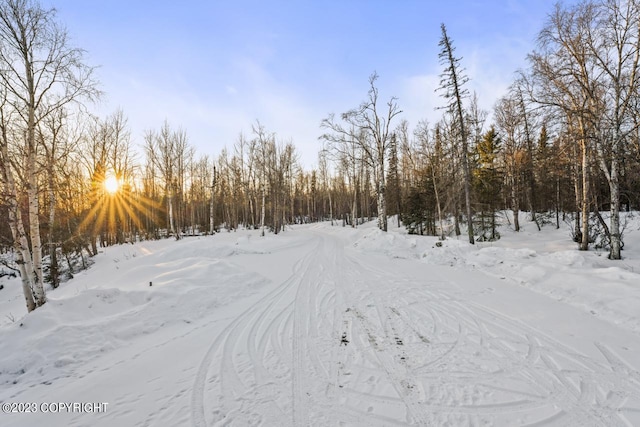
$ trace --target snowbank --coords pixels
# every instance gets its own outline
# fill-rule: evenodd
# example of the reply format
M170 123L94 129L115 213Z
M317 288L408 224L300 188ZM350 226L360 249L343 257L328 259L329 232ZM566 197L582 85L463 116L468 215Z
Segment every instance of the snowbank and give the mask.
M252 245L250 235L240 239L229 234L225 239L200 237L186 238L178 242L171 240L154 241L105 248L96 258L96 263L90 270L77 274L75 278L55 290L49 290L47 304L26 316L19 279L4 280L5 287L0 293L0 309L3 316L0 334L4 349L11 349L0 353L0 384L10 384L24 381L46 383L74 374L76 364L84 364L145 337L153 336L150 341L163 339L221 307L248 296L267 283L266 279L249 272L233 262L233 257L239 253L260 253L259 245Z
M468 244L465 236L449 238L442 242L432 236L408 235L404 228L397 228L392 220L388 234L378 230L373 222L360 227L353 247L362 253L379 254L397 258L415 259L427 264L447 266L457 269L478 269L485 273L549 296L640 334L640 220L638 213L626 217L624 260L609 261L605 250L578 251L576 244L571 241L569 225L563 223L559 230L552 225L545 225L540 232L534 223L527 221L527 215L522 213L520 219L521 231L516 233L510 225L504 224L500 227L501 239L494 242L478 242L473 246Z

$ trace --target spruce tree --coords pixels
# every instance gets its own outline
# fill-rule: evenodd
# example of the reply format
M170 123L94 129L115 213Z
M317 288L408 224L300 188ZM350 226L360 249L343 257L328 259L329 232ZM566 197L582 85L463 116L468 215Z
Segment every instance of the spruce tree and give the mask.
M444 97L448 103L446 107L449 112L455 117L459 138L461 145L462 158L461 160L463 171L465 203L468 227L468 235L470 244L474 244L473 224L470 189L471 185L471 177L468 159L468 137L463 106L463 99L468 96L468 90L463 87L469 80L460 64L461 59L454 56L455 49L453 46L452 41L448 36L445 25L441 23L441 29L442 35L439 45L441 49L439 56L441 64L445 67L444 71L441 75L440 90L444 91Z
M501 141L493 125L483 136L476 147L476 151L478 163L478 168L473 172L474 177L473 184L475 196L481 208L480 221L480 239L492 241L499 239L499 234L496 230L496 212L499 201L502 188L502 172L497 163L497 159L501 146Z

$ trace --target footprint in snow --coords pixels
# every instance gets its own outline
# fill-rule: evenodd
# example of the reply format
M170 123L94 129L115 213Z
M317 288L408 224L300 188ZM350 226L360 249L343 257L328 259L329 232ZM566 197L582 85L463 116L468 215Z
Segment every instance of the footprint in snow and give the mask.
M345 347L349 342L348 338L347 340L347 336L346 332L342 334L340 345L341 347L344 343Z

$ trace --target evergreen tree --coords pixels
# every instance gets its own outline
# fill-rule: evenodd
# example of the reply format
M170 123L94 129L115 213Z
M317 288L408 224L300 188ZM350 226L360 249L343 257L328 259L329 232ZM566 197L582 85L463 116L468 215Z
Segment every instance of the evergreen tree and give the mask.
M480 215L478 227L479 240L487 240L491 241L496 240L500 237L496 229L496 212L502 188L502 171L498 164L498 156L501 146L501 141L496 131L493 125L483 136L476 147L476 151L478 166L473 175L473 184L475 196L480 207Z
M455 118L462 155L461 160L463 172L463 184L465 200L465 204L468 226L468 236L470 244L474 244L473 225L470 188L471 186L471 177L468 156L468 136L463 105L463 99L468 96L468 91L464 86L469 80L460 64L461 58L454 56L455 50L452 40L448 36L445 25L441 23L441 29L442 35L439 45L441 49L439 56L441 64L445 67L444 71L441 75L440 90L444 91L444 98L448 100L447 109Z

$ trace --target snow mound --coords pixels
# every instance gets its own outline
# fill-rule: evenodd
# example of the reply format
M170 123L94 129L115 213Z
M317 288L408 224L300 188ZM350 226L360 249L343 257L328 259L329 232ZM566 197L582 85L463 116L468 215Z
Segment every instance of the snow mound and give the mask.
M196 323L207 314L253 293L269 281L236 265L228 258L238 251L233 244L216 245L214 239L186 240L179 242L167 240L105 248L96 258L96 265L58 289L48 291L48 303L25 317L4 324L0 329L0 334L4 348L11 348L12 352L0 352L0 384L13 384L24 381L48 383L72 375L76 364L84 364L146 336L156 336L156 341L169 333L176 333L186 325ZM12 280L7 286L13 303L21 302L18 280ZM21 358L14 357L13 353L22 354Z
M375 222L368 223L358 229L352 248L361 253L383 255L393 258L414 259L430 265L447 266L460 270L467 269L476 269L484 273L533 290L582 309L591 314L640 333L640 257L640 247L634 244L640 236L640 220L630 214L626 219L625 240L629 243L623 253L624 259L620 261L611 261L606 258L607 253L595 250L580 251L570 238L569 224L557 229L549 225L539 230L522 214L520 232L515 232L506 224L501 230L502 239L494 242L478 242L471 246L463 236L455 237L440 241L434 236L408 235L404 228L390 227L386 234L375 227Z

